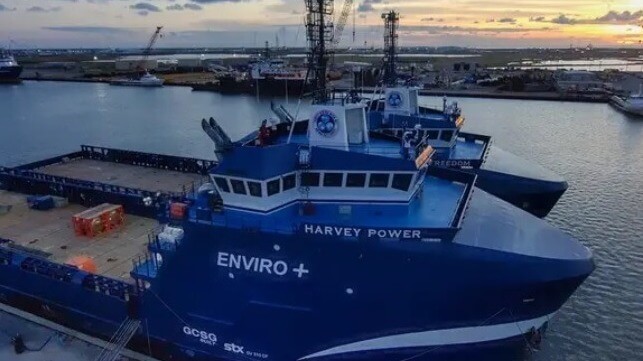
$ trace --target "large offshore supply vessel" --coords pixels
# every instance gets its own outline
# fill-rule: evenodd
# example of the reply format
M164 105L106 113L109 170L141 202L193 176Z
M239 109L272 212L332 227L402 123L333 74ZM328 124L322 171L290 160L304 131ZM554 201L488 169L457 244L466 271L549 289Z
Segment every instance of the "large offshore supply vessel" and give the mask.
M201 126L214 143L219 162L86 146L78 152L16 167L0 169L0 204L6 205L0 219L0 303L110 341L100 360L114 359L124 346L162 360L403 360L515 360L540 338L549 321L594 269L592 254L579 241L534 216L475 187L477 174L429 165L436 151L422 140L411 149L404 149L397 137L369 130L365 104L350 97L333 98L325 89L325 42L330 35L325 17L332 13L332 0L308 0L307 26L311 48L309 57L316 84L309 120L279 122L233 143L213 118ZM121 227L95 238L76 235L68 219L88 207L106 203L122 205L127 214ZM62 196L74 204L45 211L27 207L25 193ZM81 254L96 261L92 270L68 260Z
M216 142L222 160L216 164L205 161L84 146L81 152L23 166L3 169L1 203L14 206L0 218L0 301L88 334L114 340L113 350L127 346L162 360L333 359L397 359L414 356L419 359L516 359L594 268L591 253L575 239L521 210L474 187L476 175L429 166L432 148L417 149L412 159L372 154L370 149L388 149L393 155L395 140L367 131L364 105L329 101L313 106L312 121L279 124L269 138L230 143L214 121L203 126ZM68 217L83 209L76 205L44 212L27 208L22 192L58 195L87 206L108 202L124 205L130 215L123 230L94 239L75 236ZM68 257L81 253L96 260L97 268L93 273L65 264ZM198 182L208 168L211 181L195 189L180 187L184 182ZM145 219L159 212L168 224L146 236L156 222Z
M537 218L474 187L476 175L428 166L433 149L420 146L409 160L400 155L398 140L367 131L364 105L330 100L313 106L312 121L278 124L270 136L231 143L214 121L203 126L216 142L220 163L86 146L79 152L23 166L3 169L1 203L14 206L0 218L0 301L89 334L115 340L114 350L125 345L163 360L260 359L289 360L312 359L397 359L416 355L418 359L514 359L539 332L594 268L590 251L574 239ZM67 220L82 208L76 205L44 212L28 209L21 193L54 194L87 206L108 202L124 205L129 217L123 230L93 240L75 236ZM92 273L64 263L74 254L84 254L96 260L97 270ZM146 236L155 223L147 218L159 212L168 224ZM209 168L210 181L197 188L181 187L185 182L199 182ZM387 149L389 156L376 154Z

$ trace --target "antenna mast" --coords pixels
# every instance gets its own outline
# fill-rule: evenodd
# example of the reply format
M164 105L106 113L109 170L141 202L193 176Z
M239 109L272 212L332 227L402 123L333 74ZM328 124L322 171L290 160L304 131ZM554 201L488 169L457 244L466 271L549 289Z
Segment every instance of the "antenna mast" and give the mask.
M319 104L327 102L329 98L327 87L326 71L331 52L327 45L330 45L333 39L333 25L332 21L326 21L326 17L332 15L334 10L334 0L305 0L307 13L306 20L307 39L309 44L308 59L309 72L313 75L313 104Z
M384 19L385 30L384 35L384 50L385 56L384 79L384 83L389 86L395 85L396 79L397 46L398 44L398 35L397 31L399 27L399 14L394 11L390 11L390 12L382 14L382 19Z

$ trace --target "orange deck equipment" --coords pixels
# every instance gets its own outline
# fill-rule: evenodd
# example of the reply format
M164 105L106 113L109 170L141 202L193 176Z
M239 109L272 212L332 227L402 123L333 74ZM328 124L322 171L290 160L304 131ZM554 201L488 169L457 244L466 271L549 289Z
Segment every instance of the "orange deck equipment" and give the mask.
M95 261L91 257L85 256L76 256L67 260L66 264L76 267L81 270L91 273L97 273L97 267Z
M122 205L114 205L105 203L77 214L73 216L72 220L74 229L76 235L81 236L93 237L103 233L108 232L122 225L124 221L124 211Z

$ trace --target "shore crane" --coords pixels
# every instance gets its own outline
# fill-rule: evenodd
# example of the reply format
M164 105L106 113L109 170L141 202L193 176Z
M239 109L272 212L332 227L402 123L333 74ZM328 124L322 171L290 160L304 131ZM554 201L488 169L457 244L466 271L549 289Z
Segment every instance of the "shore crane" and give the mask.
M140 73L141 72L147 72L146 65L152 49L157 41L161 36L161 31L163 28L163 26L157 26L155 31L150 38L146 47L143 52L142 57L136 65L135 70Z
M343 31L345 27L348 17L350 14L355 0L344 0L342 11L336 25L335 25L330 44L331 49L336 49L340 42L343 35ZM335 68L335 58L334 53L331 60L331 68ZM353 42L355 39L355 18L353 18Z
M354 0L345 0L342 9L342 11L335 27L335 30L333 36L332 42L332 46L336 48L341 40L343 33L348 17L351 12L352 7L353 9ZM353 42L355 38L355 24L353 24ZM353 21L355 20L353 17Z

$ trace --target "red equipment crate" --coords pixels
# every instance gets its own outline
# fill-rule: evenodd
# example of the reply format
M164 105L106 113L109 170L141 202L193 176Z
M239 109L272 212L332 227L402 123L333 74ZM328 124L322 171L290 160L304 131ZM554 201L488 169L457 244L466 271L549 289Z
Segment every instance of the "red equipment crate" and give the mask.
M124 221L124 211L122 205L114 205L105 203L77 214L72 217L72 221L74 229L76 235L83 236L93 237L103 233L108 232L122 225Z

